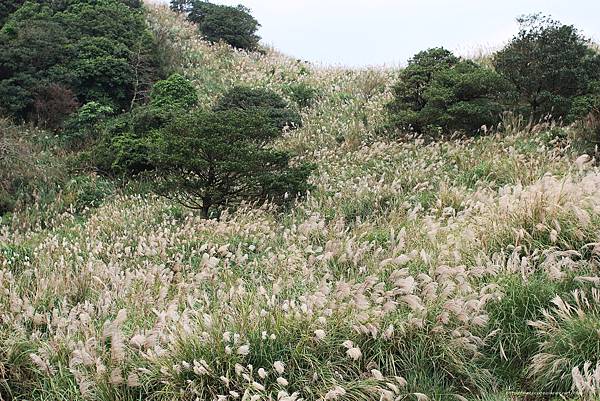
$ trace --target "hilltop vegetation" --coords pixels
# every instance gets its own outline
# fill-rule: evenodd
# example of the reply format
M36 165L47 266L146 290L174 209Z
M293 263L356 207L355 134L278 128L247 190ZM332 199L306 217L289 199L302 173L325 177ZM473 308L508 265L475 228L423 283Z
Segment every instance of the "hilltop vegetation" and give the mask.
M106 7L137 22L153 52L142 90L125 92L76 90L79 80L49 80L57 63L33 70L32 86L59 83L75 93L75 104L53 127L26 109L6 112L0 130L0 400L426 400L506 400L522 392L544 392L537 399L588 399L600 397L599 283L600 175L594 156L599 131L595 55L587 45L580 54L587 72L576 93L564 94L558 86L544 89L544 99L560 100L562 114L547 118L548 102L534 111L528 93L507 75L437 48L418 53L404 70L318 67L262 47L253 52L214 38L204 39L190 16L161 7L140 8L118 0L68 1L68 8L41 13L58 25L63 15L85 9L85 15L102 15L95 7ZM579 49L585 42L575 29L551 22L543 29L521 32L491 63L498 64L516 42L558 32ZM0 31L0 42L16 50L8 26L26 11L17 10ZM125 55L122 71L136 70ZM25 10L49 7L27 2ZM0 80L13 80L14 71Z

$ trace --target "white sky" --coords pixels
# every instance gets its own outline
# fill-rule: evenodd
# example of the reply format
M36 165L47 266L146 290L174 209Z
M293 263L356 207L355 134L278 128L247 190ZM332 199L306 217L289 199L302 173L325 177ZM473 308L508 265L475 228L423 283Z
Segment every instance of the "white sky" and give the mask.
M268 44L287 54L300 59L329 64L355 66L404 64L414 53L431 47L442 46L466 56L482 49L500 48L517 30L515 19L519 15L540 12L551 15L562 22L575 25L588 37L600 40L600 0L385 0L212 0L213 3L233 5L242 4L250 8L252 13L262 26L259 32L263 43Z

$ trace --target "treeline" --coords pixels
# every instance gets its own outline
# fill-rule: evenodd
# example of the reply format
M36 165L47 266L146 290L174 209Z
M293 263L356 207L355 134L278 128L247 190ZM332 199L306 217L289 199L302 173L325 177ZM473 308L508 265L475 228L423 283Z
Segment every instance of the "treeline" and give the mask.
M159 64L158 49L146 25L144 13L138 1L98 0L62 0L58 1L33 1L8 3L3 6L6 11L14 10L11 14L2 18L3 24L0 30L0 110L5 114L32 121L39 125L52 129L60 129L66 119L80 107L90 102L97 102L118 112L132 108L135 102L142 100L151 83L164 76L166 67Z
M598 113L600 106L600 55L591 44L574 26L562 24L548 17L537 14L520 18L520 31L505 47L491 56L491 67L480 65L472 61L462 59L442 48L430 49L416 54L401 73L398 81L393 89L394 99L387 106L389 114L389 128L401 131L436 136L458 132L474 134L493 128L499 124L502 112L509 111L528 118L533 122L550 119L571 123L592 113Z

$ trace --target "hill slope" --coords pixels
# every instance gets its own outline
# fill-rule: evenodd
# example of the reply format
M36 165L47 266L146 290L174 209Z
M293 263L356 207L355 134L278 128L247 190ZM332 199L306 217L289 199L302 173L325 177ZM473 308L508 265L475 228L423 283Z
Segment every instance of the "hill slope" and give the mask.
M0 227L0 399L71 400L197 399L362 400L415 399L506 399L506 392L539 389L570 391L573 368L584 364L588 350L575 352L551 339L561 337L567 345L597 329L598 304L578 303L579 313L566 313L556 294L572 304L571 291L578 288L591 298L598 281L597 257L600 227L600 171L585 157L580 157L570 129L547 126L529 128L507 118L503 132L475 139L425 143L420 138L401 142L380 140L375 133L396 72L382 69L350 70L309 65L267 49L265 54L249 54L199 40L192 26L164 8L155 8L149 17L153 29L170 43L185 75L196 83L205 106L234 84L266 86L288 97L290 85L303 82L317 90L319 100L304 112L304 126L290 133L278 144L319 165L311 180L316 189L284 214L266 205L248 205L217 220L202 220L193 213L163 199L133 195L113 196L100 207L81 213L56 214L37 225L33 211L18 213Z

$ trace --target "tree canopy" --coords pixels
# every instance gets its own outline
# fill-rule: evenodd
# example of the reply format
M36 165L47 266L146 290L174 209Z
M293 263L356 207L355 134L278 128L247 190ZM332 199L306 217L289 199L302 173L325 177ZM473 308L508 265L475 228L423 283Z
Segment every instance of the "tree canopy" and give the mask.
M512 89L510 83L496 72L478 65L471 61L462 60L444 48L434 48L416 54L409 62L408 66L401 72L399 80L393 88L394 99L387 105L391 127L399 129L432 135L460 131L471 134L476 132L483 126L491 126L497 123L503 108L503 100L510 96Z
M594 92L595 83L600 79L600 55L591 49L589 40L582 36L574 26L566 25L539 14L535 14L519 18L520 30L506 47L494 55L493 63L497 71L509 79L515 85L520 97L518 105L521 112L532 116L537 119L549 115L555 118L565 118L572 121L577 116L572 113L574 102L582 103L576 99ZM585 112L579 108L576 113Z
M267 89L261 88L251 88L243 86L235 86L229 90L219 99L214 107L214 111L237 110L242 110L260 112L264 113L278 130L288 127L292 129L300 127L302 123L300 114L290 106L286 100L277 93Z
M226 205L234 205L243 200L250 201L270 200L281 202L307 190L308 186L306 182L311 170L309 165L292 166L290 162L291 156L288 152L274 149L268 145L281 133L272 124L269 116L261 112L239 110L211 111L198 110L178 117L156 136L152 146L152 159L155 166L156 190L161 194L175 199L187 206L201 210L206 218L213 210L217 212Z
M252 16L249 9L241 5L234 7L214 4L203 0L172 0L171 4L171 8L177 11L186 13L189 20L197 24L199 30L206 40L213 42L223 41L236 48L252 51L257 49L260 38L256 33L260 25L256 19Z
M10 14L0 30L0 112L20 118L30 118L36 103L56 100L47 97L49 87L60 87L65 91L72 92L76 101L80 104L96 101L118 110L129 109L133 99L160 75L160 69L154 60L153 54L155 50L152 36L147 28L143 12L135 7L139 7L139 1L122 2L117 0L67 0L60 2L41 2L27 1Z

